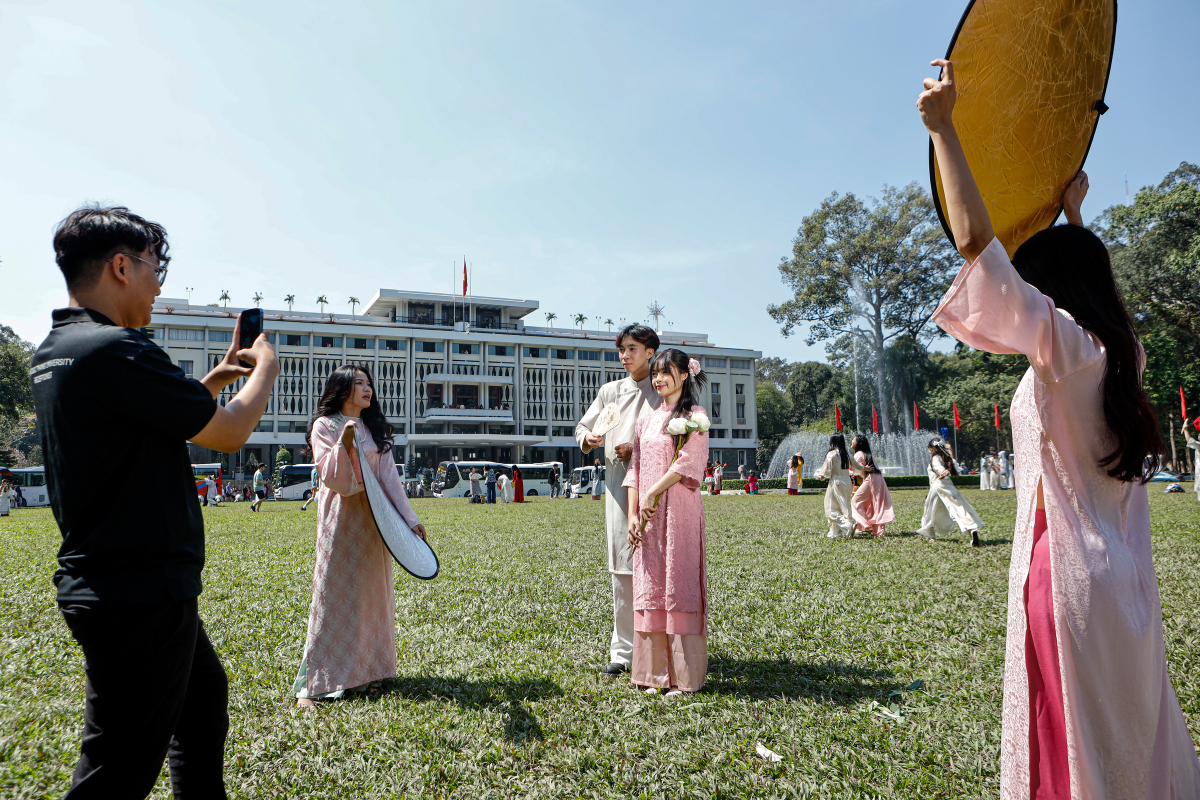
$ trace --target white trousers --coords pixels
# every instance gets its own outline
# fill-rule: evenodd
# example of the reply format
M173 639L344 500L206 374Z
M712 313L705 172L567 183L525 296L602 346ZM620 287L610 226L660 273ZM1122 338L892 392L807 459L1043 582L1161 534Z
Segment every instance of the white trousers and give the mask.
M627 665L632 663L633 642L635 634L634 627L633 592L632 574L611 573L613 592L613 614L614 626L610 644L610 662Z

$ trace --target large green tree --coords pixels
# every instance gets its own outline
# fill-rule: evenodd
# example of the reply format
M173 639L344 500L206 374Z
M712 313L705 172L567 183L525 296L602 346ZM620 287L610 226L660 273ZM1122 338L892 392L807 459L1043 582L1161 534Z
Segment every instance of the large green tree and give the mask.
M890 432L889 400L884 390L887 383L885 349L893 338L904 335L920 343L937 334L929 320L947 286L958 257L943 233L928 192L915 183L902 188L884 187L882 199L865 204L852 194L829 196L814 213L804 218L793 242L792 258L780 261L781 280L793 291L793 299L767 309L787 337L800 325L807 325L807 343L834 341L848 337L869 352L875 369L876 401L881 408L884 432Z
M756 419L759 441L759 446L756 456L760 470L764 470L769 462L772 454L789 432L789 417L791 410L788 396L770 381L756 384Z
M33 407L31 385L29 373L34 346L23 340L8 326L0 325L0 417L10 422L18 420L23 412L31 411Z

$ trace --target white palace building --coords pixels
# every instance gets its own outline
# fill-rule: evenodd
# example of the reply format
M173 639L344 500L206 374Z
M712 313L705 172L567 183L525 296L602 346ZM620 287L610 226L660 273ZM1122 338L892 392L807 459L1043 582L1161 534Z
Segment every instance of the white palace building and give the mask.
M584 460L572 432L602 383L625 377L613 343L614 332L529 326L523 320L539 308L538 301L478 297L463 299L450 295L380 289L359 315L265 310L265 325L280 356L281 369L268 410L246 446L228 461L233 478L240 478L251 458L273 465L278 449L290 449L293 463L303 463L304 432L329 374L345 362L370 366L380 403L395 429L394 452L398 464L415 455L418 466L436 466L440 461L480 459L514 463L557 460L574 469ZM714 346L704 334L665 331L659 336L664 346L676 346L701 361L709 378L710 448L712 455L730 465L753 465L757 444L754 363L760 352ZM188 375L199 378L228 350L238 309L189 305L187 300L158 298L147 332ZM196 461L217 461L213 453L193 446ZM242 382L222 393L223 404Z

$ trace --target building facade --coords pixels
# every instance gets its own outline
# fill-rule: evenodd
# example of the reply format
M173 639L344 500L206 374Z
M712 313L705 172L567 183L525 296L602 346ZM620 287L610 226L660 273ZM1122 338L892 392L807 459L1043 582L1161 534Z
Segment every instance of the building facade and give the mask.
M574 469L586 460L573 438L574 427L604 383L625 377L610 331L527 326L524 319L538 309L538 301L444 295L380 289L359 315L266 310L265 326L280 357L281 370L264 417L244 448L227 459L232 479L241 479L255 462L273 465L279 448L289 449L292 463L302 463L305 433L329 374L346 362L370 368L379 402L396 431L393 454L398 464L414 458L417 466L435 466L441 461L481 459L515 463L557 460ZM711 455L729 465L753 465L757 444L754 363L760 352L714 346L704 334L661 332L663 346L676 346L702 362L710 381L705 402L714 426L709 434ZM147 332L187 374L199 378L220 360L230 344L238 309L189 305L186 300L158 298ZM218 461L220 456L193 446L196 461ZM240 387L240 381L220 394L223 405Z

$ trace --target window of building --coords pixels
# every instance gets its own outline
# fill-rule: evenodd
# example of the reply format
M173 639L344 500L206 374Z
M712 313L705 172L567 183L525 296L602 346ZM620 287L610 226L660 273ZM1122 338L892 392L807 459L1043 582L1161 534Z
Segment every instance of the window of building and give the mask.
M514 432L514 425L488 424L487 429L489 434L502 435L512 435Z
M283 433L286 432L304 432L306 423L289 421L280 421L277 425L277 432Z
M552 429L552 436L574 437L574 426L554 426Z
M715 399L711 401L710 406L711 406L710 411L712 416L719 419L721 415L721 404L719 400Z
M711 393L713 395L720 395L720 382L714 382L710 383Z
M314 343L316 347L325 348L338 348L342 347L342 337L338 336L317 336Z
M600 351L590 350L578 350L578 357L580 361L600 361Z
M414 423L414 430L415 434L441 434L443 431L443 427L441 424L419 423Z
M560 360L570 360L574 358L574 354L573 350L567 349L562 349L554 348L551 352L552 358Z
M726 364L726 358L721 358L705 357L704 362L704 366L707 368L725 368Z
M203 341L205 337L203 329L196 329L172 328L168 330L168 340L195 341ZM228 342L232 340L232 331L210 331L210 340ZM225 338L215 338L218 334L223 334Z
M733 429L732 434L732 438L737 439L751 439L751 431L748 429Z
M736 415L739 420L745 420L745 406L744 402L738 402L736 405Z
M254 431L263 432L273 432L273 422L268 420L260 420Z
M455 424L451 426L451 434L461 435L480 434L480 424Z
M402 340L390 339L379 339L379 348L388 351L404 351L406 348L406 342Z
M160 340L164 338L165 332L165 328L144 327L139 329L147 338Z
M425 341L419 341L415 343L415 352L434 353L438 353L443 352L443 342Z
M280 335L280 340L282 345L307 347L309 344L309 336L300 334L289 334L285 333Z
M374 349L374 339L368 338L355 338L353 337L348 339L347 346L352 349L357 349L361 350Z
M604 351L604 362L619 362L619 353L612 351Z
M536 436L545 437L547 428L546 426L528 426L524 426L524 436Z
M744 395L744 384L735 384L735 395Z
M524 356L528 358L546 358L547 348L529 347L524 347Z
M512 345L488 345L488 355L493 356L513 357L515 349Z
M194 362L191 360L179 360L178 365L187 377L193 377L193 366Z
M454 352L458 354L467 355L475 355L479 354L480 347L479 344L463 343L454 343Z
M748 359L731 359L729 361L730 367L734 369L741 369L748 370L752 368L752 360Z
M394 434L399 435L406 435L406 423L394 423ZM398 452L399 452L399 448L393 448Z
M723 428L711 428L709 432L710 439L723 439L728 438L728 430Z

